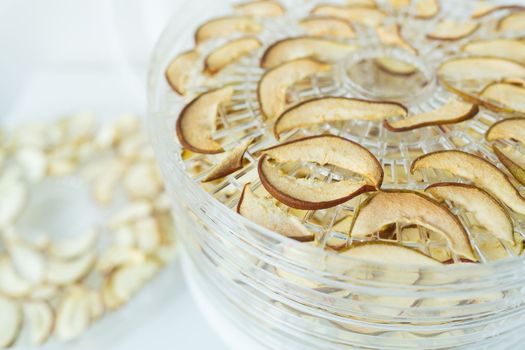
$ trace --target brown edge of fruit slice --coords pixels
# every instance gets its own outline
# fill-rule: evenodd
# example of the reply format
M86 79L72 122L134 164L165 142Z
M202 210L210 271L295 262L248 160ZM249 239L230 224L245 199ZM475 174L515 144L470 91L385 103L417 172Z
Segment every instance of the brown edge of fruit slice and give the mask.
M316 210L329 208L345 202L363 193L374 191L380 188L383 180L384 173L380 163L370 151L364 147L350 140L334 135L316 135L283 143L263 150L258 163L258 171L261 182L267 191L275 198L288 206L296 209L309 210ZM368 181L368 183L364 182L358 189L331 200L313 201L308 201L303 199L299 199L288 193L285 193L269 180L264 170L264 165L269 157L267 152L292 145L296 146L301 143L322 139L328 143L330 139L347 143L347 145L360 150L362 152L360 156L367 157L370 162L370 168L374 168L374 171L378 174L362 174ZM298 160L300 156L298 155L296 159ZM328 153L324 152L325 156Z
M480 100L483 106L495 112L516 113L525 113L525 107L523 107L523 110L518 110L514 109L510 106L501 101L496 100L494 97L487 98L486 94L492 89L499 87L508 87L512 89L520 90L525 98L525 87L520 85L508 82L493 82L486 85L483 89L479 94Z
M233 6L235 10L242 14L242 15L258 17L272 17L281 16L285 14L286 10L283 5L276 1L272 0L253 0L255 1L250 1L236 4Z
M443 106L437 109L424 113L409 116L405 119L394 121L390 121L386 118L383 122L384 127L390 131L395 132L402 132L429 126L438 125L455 124L470 119L479 113L479 105L453 99Z
M226 176L236 171L241 169L243 166L243 158L245 153L253 141L254 140L250 138L241 143L227 153L225 157L214 166L210 172L201 182L208 182L213 181Z
M168 83L173 90L180 95L186 95L186 89L185 85L189 77L189 70L190 66L195 65L200 55L194 50L190 50L180 54L171 61L167 68L165 72L165 77Z
M366 5L350 5L326 3L318 3L310 12L310 14L317 15L325 15L337 17L350 22L358 22L366 26L377 26L379 23L371 23L367 24L366 21L367 16L363 15L359 18L362 20L358 20L351 18L350 14L353 10L353 12L363 11L371 13L375 13L385 17L387 16L386 12L376 6ZM327 10L330 13L326 13Z
M440 22L434 29L434 31L427 33L426 37L433 40L450 41L455 41L463 39L471 35L475 32L480 28L480 24L472 22L472 25L469 30L466 30L461 32L450 34L450 32L447 34L441 34L436 32L437 27L444 22ZM458 24L465 24L463 23L455 23Z
M279 140L281 133L297 128L302 127L329 122L352 120L383 120L384 118L396 116L406 116L408 112L407 108L400 103L388 101L374 101L355 98L337 97L332 97L328 96L307 100L293 106L282 113L275 122L273 129L276 139ZM364 111L367 104L373 107L391 107L397 111L390 113L369 110L369 115L351 115L354 111L359 110ZM333 109L339 109L339 113L331 117L327 117L326 112L335 110ZM323 105L330 102L341 105L335 108L331 108L325 105ZM322 110L324 114L312 112L311 108ZM286 122L293 122L290 124L283 126ZM345 116L343 115L346 111L350 112Z
M485 134L486 141L491 141L509 139L518 141L525 144L525 117L515 117L503 119L495 123L489 128ZM515 131L521 129L524 131L521 135Z
M262 46L261 42L257 38L251 37L244 37L230 41L214 50L208 54L204 61L204 71L206 74L213 75L217 73L225 67L251 52Z
M495 154L503 165L507 168L514 178L523 185L525 185L525 169L501 149L497 145L493 145L493 150Z
M420 0L416 5L416 9L415 18L420 19L426 20L434 18L440 11L441 10L441 6L439 0ZM422 10L419 6L433 6L433 9L429 13L421 14Z
M374 64L382 71L388 74L407 77L412 75L418 71L418 68L406 62L396 58L390 57L379 57L374 60Z
M497 31L501 31L504 30L503 26L505 26L507 22L511 19L516 16L521 16L525 17L525 9L521 10L520 10L513 12L512 12L505 16L499 19L496 25L496 29Z
M258 33L260 30L260 25L252 17L239 15L239 16L231 15L233 16L229 16L219 17L213 18L200 25L195 32L194 37L195 43L199 44L207 40L228 35L235 32L253 33ZM210 30L210 28L220 24L222 21L224 25L230 22L229 25L236 23L236 24L240 26L230 26L225 34L216 32L217 31L211 30L215 33L210 36L205 34L207 30Z
M492 234L498 238L511 243L515 245L513 221L506 207L497 199L485 190L474 185L452 182L440 182L429 185L425 190L438 200L449 200L463 207L468 211L473 212L477 220L481 224ZM483 203L486 212L482 213L478 213L473 209ZM454 195L462 197L462 201L458 203L458 197L454 197ZM496 227L491 223L497 219ZM450 190L454 193L446 193Z
M217 110L220 104L231 99L233 92L233 87L229 86L208 91L198 96L185 106L180 113L176 123L176 134L182 146L187 150L198 153L209 154L224 153L222 146L212 139L211 135L215 129L217 114ZM209 109L210 105L215 107L209 112L214 114L209 116L200 109ZM199 145L194 141L207 143L207 145ZM206 125L209 130L203 130L202 125ZM219 95L216 98L215 94Z
M495 12L505 10L518 11L525 10L525 6L517 5L495 5L491 8L490 8L477 12L475 11L471 16L472 18L477 19L484 17Z
M280 208L275 205L271 200L256 196L250 189L250 183L245 184L236 208L237 213L258 224L292 239L302 242L310 242L315 239L315 235L304 227L297 218L286 213Z
M463 226L459 220L448 208L432 198L422 193L410 190L381 190L371 195L360 205L356 214L350 230L350 236L355 237L361 237L366 236L378 231L385 225L393 222L397 222L402 219L409 223L421 225L445 237L449 243L452 250L458 254L471 260L477 261L471 246L468 236ZM391 217L385 215L385 208L390 209L394 212L387 215ZM410 210L415 212L411 215L401 210ZM387 217L383 220L379 220L382 214ZM356 226L361 232L355 232ZM429 220L429 215L435 216ZM409 202L400 203L403 200ZM397 208L393 205L397 202ZM448 218L448 221L444 221L444 218ZM444 227L446 222L448 227Z
M303 19L299 21L299 25L306 31L309 36L331 36L343 38L354 38L356 34L354 26L349 22L340 18L332 16L310 16ZM330 23L335 27L331 28L338 32L337 34L331 33L325 29L324 32L322 26ZM338 30L336 30L335 26L339 26ZM314 30L314 26L318 30L316 31Z

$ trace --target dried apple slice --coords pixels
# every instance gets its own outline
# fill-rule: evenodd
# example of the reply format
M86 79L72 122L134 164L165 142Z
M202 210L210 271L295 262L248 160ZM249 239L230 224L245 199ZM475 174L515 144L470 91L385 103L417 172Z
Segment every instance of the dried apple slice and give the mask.
M306 229L296 217L287 214L270 200L256 196L250 188L250 183L245 185L237 207L237 212L252 221L262 226L286 236L302 242L314 241L314 234Z
M395 75L402 75L406 76L414 74L418 69L413 65L401 60L391 57L382 57L374 59L374 61L380 69L388 73Z
M312 210L327 208L340 204L362 193L378 189L381 185L383 177L383 169L375 157L365 148L349 140L334 135L320 135L292 141L264 150L258 164L259 176L263 185L270 194L283 203L293 208L299 209ZM329 164L349 172L363 176L363 180L348 180L344 179L338 182L327 183L314 180L301 179L282 174L278 168L270 164L269 158L279 163L298 161L307 162L314 162L320 165L325 165Z
M165 75L167 81L173 90L177 93L181 95L185 95L187 91L186 90L186 86L188 81L190 77L191 72L195 67L199 58L199 54L195 50L191 50L183 53L174 58L171 62L166 70Z
M255 38L241 38L229 42L219 47L213 51L205 58L204 65L204 72L212 75L217 73L226 66L237 61L242 57L259 48L261 44L259 40Z
M291 61L299 58L312 57L321 61L328 62L333 62L341 59L347 56L355 50L355 47L341 42L315 37L304 36L304 37L287 38L276 42L267 49L261 59L261 66L264 68L273 68L285 62Z
M313 17L306 18L300 21L299 24L306 32L308 34L312 36L325 36L341 38L354 38L356 35L355 31L352 25L348 22L339 18L326 16L317 16Z
M261 26L257 23L255 19L249 16L231 16L227 17L222 17L213 19L201 25L197 30L195 34L195 41L197 45L205 41L216 38L225 37L230 35L236 32L240 32L249 34L253 34L257 33L261 30Z
M242 168L243 166L243 157L250 144L252 143L253 139L247 139L227 153L223 159L219 163L214 166L206 177L202 182L207 182L216 180L232 173Z
M434 183L424 190L429 193L435 198L439 200L449 200L471 212L479 223L486 228L488 232L500 239L514 244L513 225L512 220L506 208L496 199L484 190L475 186L467 184L450 183Z
M474 33L479 27L479 23L471 21L460 22L455 20L450 20L446 19L448 20L443 20L437 24L433 31L427 34L427 38L437 40L455 41L456 40L462 39Z
M375 27L381 24L387 17L384 12L374 7L366 6L350 6L327 4L319 4L310 12L315 15L336 17L344 20L361 24L366 26Z
M517 39L510 39L498 38L500 39L482 40L478 40L470 42L462 47L462 51L477 56L485 56L502 58L512 60L518 62L525 62L525 42Z
M458 150L448 150L446 151L439 151L421 156L414 161L411 166L411 173L426 169L432 169L448 171L454 175L470 180L476 185L484 189L514 211L521 214L525 214L525 200L511 183L505 174L495 166L486 160L478 156Z
M381 102L341 97L323 97L306 101L296 105L283 112L275 122L274 127L274 134L278 140L281 133L293 129L331 122L354 120L364 120L377 121L392 117L407 117L407 109L401 104L394 102Z
M11 346L17 339L21 329L23 317L22 316L22 312L20 306L17 301L16 301L0 296L0 348L7 348Z
M35 345L39 345L45 343L49 337L51 335L54 323L54 315L53 310L47 302L39 301L32 301L28 302L25 302L23 306L24 314L24 318L29 327L29 332L31 343Z
M224 151L221 145L212 138L212 135L216 129L217 119L219 111L219 107L223 104L231 101L234 91L232 86L227 86L201 94L188 104L181 112L176 124L176 130L178 138L184 148L193 152L199 153L210 154L220 153Z
M377 232L386 225L397 222L409 224L417 224L441 235L446 238L452 250L456 253L471 260L477 260L474 254L467 235L460 221L447 208L436 201L418 192L405 190L394 190L390 191L379 191L371 196L361 204L352 226L350 233L352 237L363 237Z
M525 11L521 11L517 12L511 13L510 14L500 19L497 25L498 32L499 31L524 32L525 28Z
M330 70L330 66L319 61L309 58L303 58L297 60L291 61L278 66L267 71L259 81L257 91L262 113L267 119L273 119L280 115L285 108L286 104L286 89L296 82L301 80L316 73Z
M486 133L485 138L486 136L487 141L501 140L505 140L510 139L520 142L525 145L525 118L515 117L517 118L510 118L501 120L493 124Z
M408 118L394 121L384 120L384 126L389 130L395 132L400 132L433 125L438 125L458 123L473 117L478 113L479 109L477 105L455 99L451 99L446 104L439 108L428 112L409 116Z
M525 184L525 158L522 153L521 153L510 146L501 148L497 145L493 145L493 150L496 155L500 161L509 171L514 177L517 180L522 184Z
M392 243L378 242L370 242L368 243L360 244L341 253L342 255L372 263L398 264L418 266L441 266L442 263L424 254L417 250Z
M284 7L276 1L266 0L259 0L257 1L252 1L238 4L234 5L234 9L238 12L244 15L258 17L270 17L279 16L283 15L286 11Z
M525 87L506 83L492 83L485 87L480 94L480 98L482 99L484 106L497 112L521 113L525 114Z
M438 14L440 10L440 7L439 0L420 0L416 3L415 10L415 14L416 18L423 19L428 19L432 18Z
M463 58L454 58L443 63L438 69L438 75L441 79L457 81L498 81L506 78L525 77L525 66L515 62L501 58L485 57L465 57Z

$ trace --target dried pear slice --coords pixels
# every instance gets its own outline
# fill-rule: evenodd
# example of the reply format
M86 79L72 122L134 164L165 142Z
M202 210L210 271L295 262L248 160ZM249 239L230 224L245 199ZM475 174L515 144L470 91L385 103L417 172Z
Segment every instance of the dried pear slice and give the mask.
M273 44L266 50L261 59L261 66L264 68L272 68L286 62L301 58L310 57L326 62L333 62L341 59L347 56L355 50L354 46L344 43L323 38L303 36L303 37L288 38L278 41Z
M362 193L375 190L381 187L383 176L383 169L375 157L365 148L349 140L334 135L322 135L309 137L284 143L262 151L263 156L259 159L258 168L259 176L264 187L271 195L283 203L293 208L308 210L328 208L342 203ZM277 167L270 164L269 158L279 163L298 161L307 162L314 162L320 165L325 165L329 164L345 170L362 176L363 180L348 180L344 179L338 182L329 183L308 179L297 178L283 174Z
M230 16L226 17L222 17L213 19L201 25L197 30L195 34L195 41L197 45L205 41L216 38L225 37L237 32L240 32L250 34L254 34L260 32L261 26L257 23L255 19L249 16Z
M487 141L502 140L515 140L525 145L525 118L515 117L517 118L510 118L501 120L493 124L487 131L485 136Z
M388 2L393 9L397 11L401 10L402 8L410 5L411 0L389 0Z
M392 24L390 25L382 25L377 27L376 31L381 42L386 45L390 45L397 46L406 50L413 54L417 54L417 50L408 43L403 37L401 33L401 26L398 24Z
M471 212L479 223L486 228L488 232L500 239L514 244L513 225L512 220L506 208L496 199L484 190L475 186L467 184L450 183L434 183L424 190L429 193L435 198L439 200L449 200Z
M439 151L421 156L414 161L411 166L411 173L413 174L417 171L428 169L445 170L457 176L468 179L478 186L484 189L505 204L514 211L521 214L525 214L525 200L511 183L505 174L495 166L486 160L478 156L458 150L447 150L445 151Z
M266 0L259 0L257 1L252 1L238 4L234 5L234 9L238 12L244 15L258 17L269 17L280 16L284 15L286 11L284 7L276 1Z
M258 83L257 93L262 113L267 119L273 119L280 115L285 108L286 104L286 89L296 82L314 74L319 72L328 71L331 67L327 64L321 62L310 58L304 58L288 62L271 69L266 72Z
M406 131L428 126L458 123L473 117L478 113L479 109L477 105L455 99L451 99L444 105L440 108L423 113L409 116L408 118L394 121L385 120L384 125L389 131L398 132Z
M480 98L482 99L484 106L497 112L521 113L525 114L525 87L506 83L492 83L485 87L480 94Z
M355 31L352 25L348 22L339 18L326 16L316 16L314 17L309 17L304 19L299 22L299 25L305 30L308 35L315 36L325 36L341 38L354 38L356 35Z
M507 78L525 77L525 66L515 62L501 58L485 57L467 57L463 58L454 58L443 63L438 69L438 75L441 80L464 81L464 82L475 81L498 81ZM444 86L448 88L449 86Z
M224 151L221 145L212 138L212 135L216 129L217 119L220 105L231 101L234 91L232 86L227 86L215 90L209 91L198 96L183 109L180 114L176 124L176 132L179 140L183 147L188 150L196 153L213 154L220 153Z
M457 40L462 39L469 36L475 32L479 27L479 23L471 21L462 22L446 19L448 20L443 20L437 24L433 31L427 34L427 38L435 40L440 40L453 41Z
M204 65L204 69L205 73L212 75L217 73L228 65L237 61L242 57L259 48L261 44L259 40L255 38L241 38L229 42L219 47L213 51L205 58Z
M15 342L19 335L22 325L23 316L22 311L18 302L17 301L0 296L0 348L7 348L11 346Z
M53 310L47 302L39 301L30 301L23 304L24 318L29 327L29 332L31 343L35 345L39 345L45 343L49 337L51 335L54 323L54 315Z
M482 40L478 40L470 42L462 47L462 51L473 55L495 57L507 59L522 63L525 62L525 42L517 39L508 39L498 38L500 39Z
M411 224L416 224L438 233L447 239L451 248L455 253L471 260L477 260L474 254L465 230L459 220L447 208L436 201L418 192L405 190L393 190L389 191L379 191L368 198L361 204L352 226L350 233L352 237L363 237L375 233L386 225L397 222Z
M187 91L186 88L187 83L190 77L191 70L195 67L199 58L199 54L195 50L191 50L183 53L174 58L171 62L166 70L165 75L167 81L173 90L180 95L185 95Z
M302 242L314 241L314 234L306 229L296 217L287 214L270 200L256 196L250 188L250 183L245 185L237 207L237 212L252 221L262 226L286 236Z
M500 19L497 25L497 31L510 31L521 32L525 31L525 11L520 11L518 12L510 13L510 14Z
M417 250L392 243L378 242L370 242L351 247L339 254L372 263L398 264L418 266L441 266L442 263L424 254Z
M437 15L439 13L440 9L440 5L439 0L419 0L415 6L415 14L416 18L423 19L430 19Z
M373 0L346 0L346 4L347 6L362 7L368 7L375 8L377 7L377 3Z
M340 18L347 21L361 24L366 26L375 27L381 24L386 19L387 15L382 11L376 8L368 6L350 6L327 4L319 4L311 12L311 14L323 16L328 16Z
M382 102L340 97L323 97L306 101L296 105L283 112L276 121L274 125L274 134L278 140L281 133L293 129L331 122L354 120L364 120L377 121L392 117L406 117L408 112L404 106L395 102Z
M525 184L525 158L522 153L516 150L512 147L500 147L496 145L493 145L493 150L496 155L500 161L509 171L514 177L517 180L522 184Z
M243 157L246 151L253 140L254 139L247 139L231 150L225 156L218 164L214 166L206 177L202 182L207 182L216 180L232 173L242 168L243 164Z
M477 19L488 15L493 13L497 11L508 10L521 10L525 9L525 6L515 5L502 5L494 4L483 1L478 1L475 5L474 11L472 12L471 17Z
M418 69L414 65L392 57L381 57L374 60L375 64L382 70L388 73L395 75L401 75L406 76L414 74Z

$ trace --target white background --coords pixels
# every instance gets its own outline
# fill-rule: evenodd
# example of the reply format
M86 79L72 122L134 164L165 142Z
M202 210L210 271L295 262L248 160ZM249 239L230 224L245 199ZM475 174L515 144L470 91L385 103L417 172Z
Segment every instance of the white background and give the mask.
M110 118L122 112L134 112L144 116L146 105L144 83L149 55L157 37L171 15L184 0L0 0L0 121L3 126L11 126L30 120L48 119L78 111L93 111L103 118ZM218 337L212 332L191 298L177 265L171 277L175 281L172 295L164 305L149 312L135 316L140 319L124 336L112 342L111 350L152 349L225 349Z

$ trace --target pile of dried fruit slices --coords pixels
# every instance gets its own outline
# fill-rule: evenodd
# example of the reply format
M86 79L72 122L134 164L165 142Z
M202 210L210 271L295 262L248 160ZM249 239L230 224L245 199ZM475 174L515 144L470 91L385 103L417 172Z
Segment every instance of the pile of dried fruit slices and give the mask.
M311 2L295 6L291 15L283 4L271 0L246 2L235 7L233 15L209 20L197 28L194 48L173 58L166 70L166 79L178 100L187 102L178 116L175 127L186 171L209 193L255 223L302 242L314 242L326 249L374 261L390 252L401 262L438 263L487 262L519 255L523 252L525 203L521 185L525 184L525 27L525 6L475 2L459 10L450 2L435 0L395 1L351 0L341 3ZM415 85L404 96L390 100L349 87L353 57L367 57L355 64L367 64L363 81L369 91L397 81ZM377 57L368 55L371 46L381 48ZM426 90L425 94L414 98L416 90ZM298 7L304 7L304 14L297 18Z
M126 114L99 127L92 114L77 114L48 123L34 122L11 131L0 129L0 347L39 345L55 340L64 341L79 337L95 322L129 302L174 256L175 249L170 205L148 140L141 130L140 119L136 116ZM78 198L84 195L100 214L85 233L79 227L91 208ZM73 212L65 206L78 201L83 204L80 212ZM53 207L55 200L60 202L57 208L49 210L43 207ZM79 216L75 217L61 215L62 211ZM55 215L61 223L59 228L54 223ZM47 231L53 229L67 231L62 233Z

